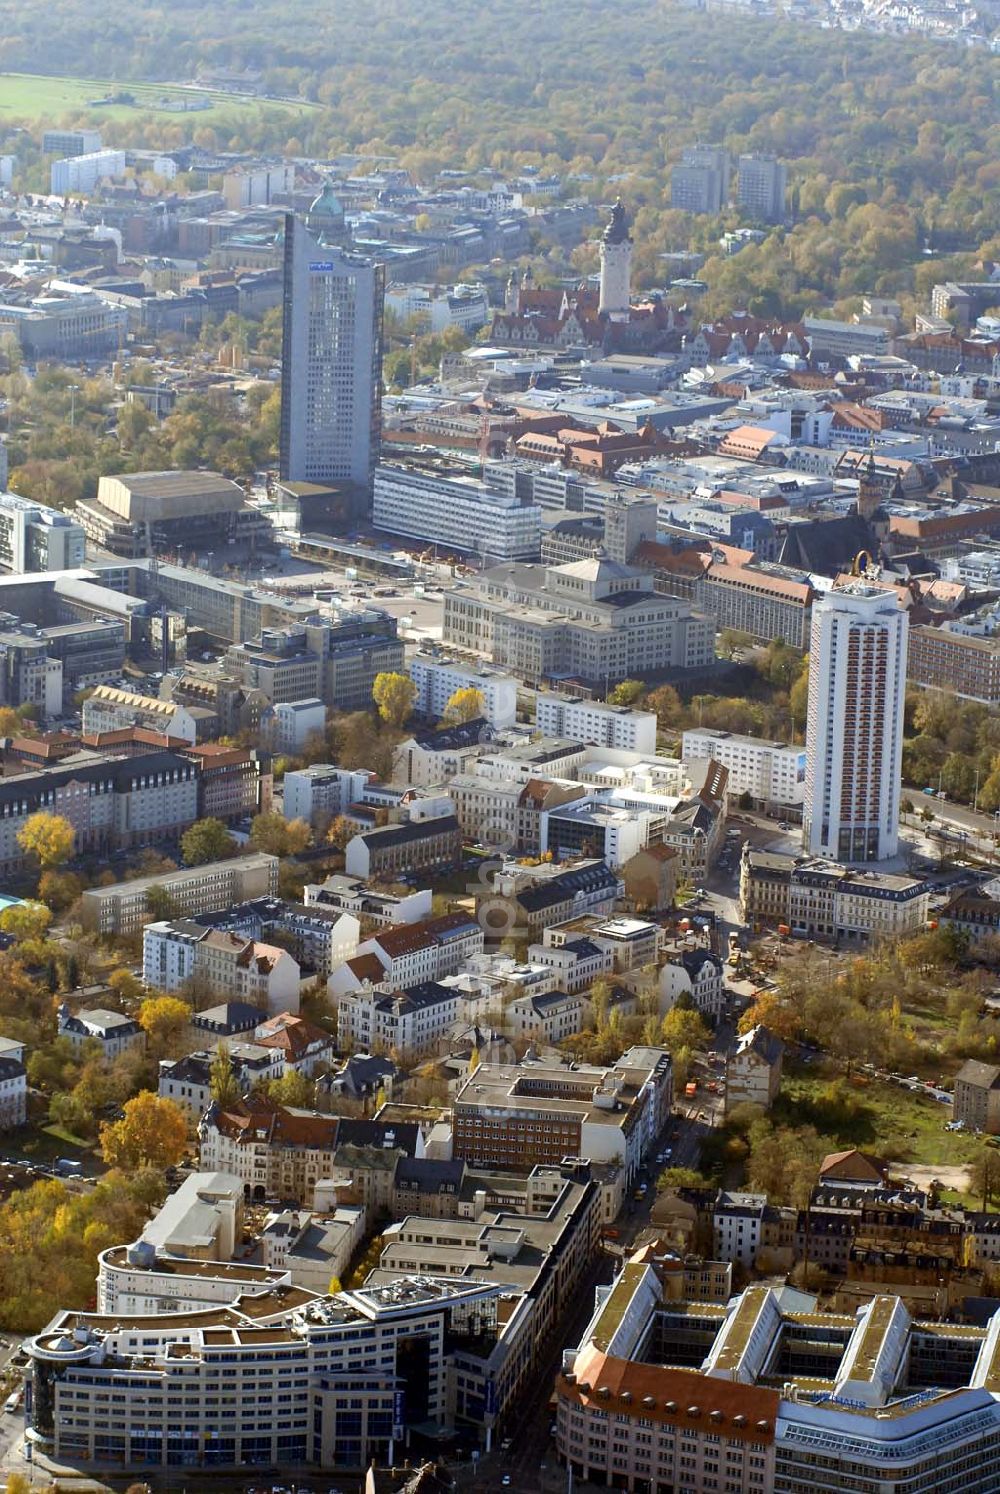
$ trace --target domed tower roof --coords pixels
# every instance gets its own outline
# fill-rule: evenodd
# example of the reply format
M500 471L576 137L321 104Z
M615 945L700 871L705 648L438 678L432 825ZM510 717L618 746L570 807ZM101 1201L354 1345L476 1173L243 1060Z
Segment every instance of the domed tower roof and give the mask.
M320 192L311 203L308 212L308 221L321 220L327 222L335 221L339 223L343 223L344 213L343 206L334 191L331 183L327 181Z
M620 196L612 206L610 217L602 236L605 243L611 244L631 242L626 211Z

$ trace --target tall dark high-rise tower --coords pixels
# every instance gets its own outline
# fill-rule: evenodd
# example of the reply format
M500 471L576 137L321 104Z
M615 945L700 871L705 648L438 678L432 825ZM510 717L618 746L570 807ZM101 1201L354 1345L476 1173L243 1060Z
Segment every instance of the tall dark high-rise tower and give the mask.
M283 344L280 443L280 478L317 483L354 482L370 490L380 440L382 337L384 267L324 243L290 213L285 219Z

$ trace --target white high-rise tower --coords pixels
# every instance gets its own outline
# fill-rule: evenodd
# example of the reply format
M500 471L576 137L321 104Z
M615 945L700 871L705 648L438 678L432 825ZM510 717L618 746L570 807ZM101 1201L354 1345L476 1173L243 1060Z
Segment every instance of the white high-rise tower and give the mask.
M599 243L600 265L600 290L599 313L607 313L612 319L627 319L629 315L631 264L633 242L628 230L628 224L624 205L619 197L612 208L611 216Z
M283 338L279 464L281 479L325 484L349 481L369 493L380 440L382 334L384 267L326 244L291 213L285 217ZM319 221L333 221L333 215L318 197L310 215Z
M877 861L896 855L908 631L908 618L893 593L860 581L834 591L815 603L812 616L802 843L808 852L845 862Z

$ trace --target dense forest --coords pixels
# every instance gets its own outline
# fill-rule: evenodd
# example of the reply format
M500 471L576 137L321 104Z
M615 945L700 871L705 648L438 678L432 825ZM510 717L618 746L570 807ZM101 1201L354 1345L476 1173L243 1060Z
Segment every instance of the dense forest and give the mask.
M192 78L200 68L254 69L268 94L317 100L321 110L243 118L230 136L225 115L201 126L164 113L106 125L107 138L171 145L191 133L206 144L332 156L346 151L393 157L426 181L442 167L508 172L526 166L562 174L571 193L603 201L620 190L635 208L636 272L647 286L664 282L659 253L691 246L707 251L711 309L754 300L755 310L787 314L870 290L923 294L943 269L925 250L959 256L945 270L958 270L985 249L1000 255L1000 118L996 57L935 42L823 31L781 21L700 14L654 0L546 0L536 5L500 0L487 7L430 0L336 0L323 8L290 0L234 0L109 9L92 0L56 0L42 9L0 0L5 68L126 80ZM698 139L724 140L731 150L775 150L787 159L796 225L727 260L715 248L724 220L689 217L669 210L669 173L683 146ZM589 249L580 248L577 266L590 268Z

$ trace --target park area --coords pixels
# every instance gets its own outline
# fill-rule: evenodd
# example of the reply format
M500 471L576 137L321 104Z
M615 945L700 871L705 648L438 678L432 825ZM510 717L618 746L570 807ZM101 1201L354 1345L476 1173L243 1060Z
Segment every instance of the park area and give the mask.
M212 123L222 116L235 119L294 110L304 111L318 107L306 101L267 100L227 91L181 87L173 85L57 77L19 73L0 73L0 117L41 121L50 126L69 116L90 115L90 122L99 127L100 120L127 120L145 112ZM113 97L114 102L99 102Z
M1000 1155L979 1137L948 1129L951 1107L909 1087L859 1073L846 1077L840 1064L823 1058L807 1063L787 1061L779 1097L766 1115L756 1106L737 1106L705 1143L700 1164L705 1175L723 1186L766 1193L772 1202L805 1206L825 1155L855 1148L888 1164L891 1176L928 1190L934 1184L941 1201L981 1207L984 1193L991 1199L1000 1179Z

